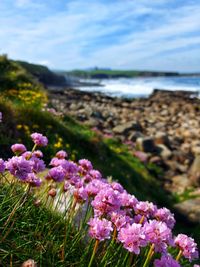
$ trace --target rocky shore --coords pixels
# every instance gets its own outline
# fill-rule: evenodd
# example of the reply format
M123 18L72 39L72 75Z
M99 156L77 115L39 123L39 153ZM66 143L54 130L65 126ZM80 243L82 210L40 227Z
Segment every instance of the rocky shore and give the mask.
M70 115L83 123L88 125L93 129L108 137L113 136L120 139L124 143L128 145L132 154L144 162L151 162L156 164L162 168L164 175L160 177L166 190L175 193L182 194L191 190L191 199L176 205L180 212L187 211L187 215L191 221L200 222L200 129L200 100L190 92L178 91L174 92L168 91L155 90L150 97L142 99L125 99L109 97L100 93L94 93L84 92L72 89L64 90L50 90L49 95L52 104L56 110Z

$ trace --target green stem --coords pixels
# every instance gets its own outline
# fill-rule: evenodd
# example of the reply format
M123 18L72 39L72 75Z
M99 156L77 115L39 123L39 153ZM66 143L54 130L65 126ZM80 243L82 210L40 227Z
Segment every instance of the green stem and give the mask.
M176 258L177 263L178 262L182 255L183 251L181 250L179 250L179 252Z
M96 239L93 251L90 261L88 267L91 267L93 262L94 258L95 255L99 244L99 240Z
M153 243L150 248L147 256L145 261L143 265L143 267L147 267L150 261L152 256L153 256L154 253L154 249L155 245Z

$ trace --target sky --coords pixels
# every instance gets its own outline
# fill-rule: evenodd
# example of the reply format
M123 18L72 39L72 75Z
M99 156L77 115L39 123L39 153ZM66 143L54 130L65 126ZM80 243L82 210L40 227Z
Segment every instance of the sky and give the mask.
M145 70L192 72L200 72L200 0L0 0L0 54L8 54L9 58L21 60L46 65L52 69L66 70L75 69L85 69L95 67L103 68Z

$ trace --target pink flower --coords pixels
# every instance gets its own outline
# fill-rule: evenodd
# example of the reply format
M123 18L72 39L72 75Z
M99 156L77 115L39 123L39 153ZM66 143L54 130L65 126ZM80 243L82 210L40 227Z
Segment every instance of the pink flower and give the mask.
M159 222L156 220L150 220L150 221L145 223L144 226L144 231L146 236L146 240L155 245L155 251L160 252L166 252L168 245L173 245L172 233L171 231L164 222Z
M42 158L43 157L43 153L39 150L37 150L33 152L33 156L37 157L38 158Z
M119 195L120 201L121 201L121 205L127 208L134 208L138 202L138 201L135 196L129 194L125 191Z
M165 222L170 229L173 229L174 226L176 221L175 222L174 214L171 213L169 209L165 208L161 208L157 210L155 214L155 218L160 221Z
M26 180L28 174L32 172L32 167L30 161L26 160L24 157L20 156L19 157L15 156L16 157L13 157L6 162L6 167L12 175L22 180Z
M82 202L87 200L88 196L88 195L84 187L79 187L81 188L75 189L73 194L77 202Z
M2 112L0 112L0 122L2 122Z
M125 211L115 211L111 213L110 216L111 219L110 219L112 223L116 226L117 230L119 230L123 227L125 227L128 223L132 223L133 221L134 220L130 218L132 217L127 216Z
M109 187L107 186L109 185L101 180L95 179L93 180L86 185L86 187L85 187L88 194L88 195L93 197L97 195L101 189L103 189L107 187Z
M47 146L48 142L48 141L47 137L42 135L43 134L38 133L35 133L31 134L31 137L34 143L38 146Z
M51 169L50 169L47 175L47 178L51 178L52 179L56 182L62 182L64 180L66 173L64 169L60 166L56 167L55 167Z
M173 259L171 255L167 254L169 255L164 255L160 258L162 259L156 259L154 262L154 267L181 267L181 266L177 261Z
M188 235L183 234L179 234L175 239L174 241L176 246L178 246L182 251L184 257L189 259L189 261L191 261L199 257L199 254L197 248L197 244L195 243L193 238L186 236Z
M85 174L93 169L92 163L88 160L86 159L82 159L78 161L80 167L79 170L81 174Z
M26 159L30 159L32 156L33 155L32 152L28 151L25 152L21 155Z
M140 253L140 249L141 247L145 247L147 244L146 238L141 224L137 224L133 223L132 225L129 224L125 227L120 229L118 236L118 240L122 242L124 247L125 248L129 251L134 253L138 255Z
M120 204L119 195L111 188L106 188L101 190L100 190L98 194L95 197L91 204L94 209L94 211L95 215L100 216L108 214L110 212L114 211L119 210L120 206Z
M64 159L68 156L66 152L63 150L61 150L56 153L56 157L60 159Z
M113 229L112 227L112 223L109 221L105 219L102 219L102 220L98 218L91 218L89 222L88 221L89 229L89 235L93 238L98 239L96 240L102 241L106 239L110 239L110 234Z
M138 214L146 216L148 218L154 215L157 210L156 204L155 206L152 202L144 201L139 201L136 205L134 209L135 209L136 214Z
M97 170L91 170L89 173L89 174L92 178L93 179L101 179L102 177L101 173Z
M0 158L0 173L3 173L5 170L6 166L4 160Z
M29 173L27 176L26 180L29 184L30 183L31 186L38 187L41 185L42 181L42 180L37 177L34 173Z
M20 155L28 150L26 148L23 144L15 144L11 146L11 150L14 151L12 152L18 155Z
M45 165L44 161L34 156L30 159L30 164L31 162L33 172L37 173L40 172L44 171L46 166Z
M117 182L112 182L111 185L112 188L117 191L121 193L123 193L125 191L121 184Z

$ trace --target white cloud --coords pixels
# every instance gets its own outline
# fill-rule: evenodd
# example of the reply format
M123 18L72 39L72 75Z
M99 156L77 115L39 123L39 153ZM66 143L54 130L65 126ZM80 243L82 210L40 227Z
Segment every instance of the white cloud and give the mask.
M17 14L15 10L4 13L0 18L0 24L2 28L0 32L1 48L13 58L26 59L37 62L45 62L59 68L76 68L95 66L93 65L129 68L150 68L149 62L154 58L154 61L160 62L160 68L163 67L162 59L169 64L164 54L168 53L179 62L173 50L188 48L189 52L192 47L200 44L200 22L199 18L200 10L200 4L196 3L190 4L185 3L177 9L166 9L165 4L175 1L158 0L150 1L145 0L137 1L128 0L118 1L112 4L110 0L105 4L99 1L91 1L87 3L81 0L68 1L65 9L56 11L46 15L42 13L36 18L29 19L29 17L21 14ZM36 5L39 3L29 0L17 0L18 7ZM150 16L146 23L141 16ZM179 67L183 67L183 60ZM198 49L192 50L195 54ZM124 33L128 29L127 34Z

